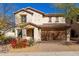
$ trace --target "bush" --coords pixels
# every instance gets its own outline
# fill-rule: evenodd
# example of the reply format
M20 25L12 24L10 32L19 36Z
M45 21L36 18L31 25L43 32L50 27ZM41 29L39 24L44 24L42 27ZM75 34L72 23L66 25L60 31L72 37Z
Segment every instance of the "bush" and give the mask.
M12 37L5 37L5 39L1 40L5 43L3 44L10 44L11 40L12 40L16 39Z
M0 44L9 44L12 39L16 39L13 37L7 37L3 34L0 34Z
M28 40L29 46L33 46L34 40L35 39L30 38L29 42Z
M22 40L21 42L21 40L17 42L16 47L17 48L25 48L27 45L27 40Z
M0 44L2 45L6 43L4 42L6 39L6 37L4 35L0 35Z
M17 42L17 40L12 39L10 42L12 47L15 48L16 48Z
M0 40L3 41L7 38L3 35L0 35Z
M11 46L14 48L25 48L27 45L27 40L12 40L11 42Z

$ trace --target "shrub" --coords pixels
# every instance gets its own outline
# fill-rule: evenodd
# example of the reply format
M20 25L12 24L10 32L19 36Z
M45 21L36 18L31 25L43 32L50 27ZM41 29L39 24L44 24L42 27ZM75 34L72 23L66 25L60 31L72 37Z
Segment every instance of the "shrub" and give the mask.
M3 35L0 35L0 40L3 41L7 38Z
M14 48L25 48L27 45L27 40L12 40L11 42L11 46Z
M17 40L12 39L10 42L12 47L15 48L16 48L17 42Z
M11 41L12 40L16 39L12 37L4 37L6 38L2 41L6 44L9 44Z
M30 38L29 42L28 40L29 46L33 46L34 40L35 39Z

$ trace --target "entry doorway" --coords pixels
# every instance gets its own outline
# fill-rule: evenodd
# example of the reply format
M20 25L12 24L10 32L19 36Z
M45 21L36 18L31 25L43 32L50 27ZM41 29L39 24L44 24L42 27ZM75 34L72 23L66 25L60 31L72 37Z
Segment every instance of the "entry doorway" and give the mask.
M27 29L27 36L30 37L34 38L34 29Z
M22 29L17 29L18 33L18 37L22 38Z

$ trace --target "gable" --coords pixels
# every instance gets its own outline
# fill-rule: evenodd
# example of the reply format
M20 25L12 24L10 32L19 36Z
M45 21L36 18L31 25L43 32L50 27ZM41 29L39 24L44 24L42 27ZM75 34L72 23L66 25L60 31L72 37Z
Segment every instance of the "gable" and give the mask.
M17 11L13 14L16 14L22 11L26 12L32 15L33 13L29 11L22 9Z
M44 13L31 7L27 7L26 9L25 7L25 10L30 11L36 12L36 13L44 15Z

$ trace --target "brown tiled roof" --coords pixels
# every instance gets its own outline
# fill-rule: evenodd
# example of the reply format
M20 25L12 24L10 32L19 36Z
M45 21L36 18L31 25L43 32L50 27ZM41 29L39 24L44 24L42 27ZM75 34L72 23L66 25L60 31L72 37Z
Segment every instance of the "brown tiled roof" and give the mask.
M22 9L17 11L13 14L15 14L21 11L24 11L28 13L33 14L33 13L24 9Z
M48 24L49 23L45 24L44 24L40 26L42 30L65 30L71 27L70 26L69 24L59 23L54 23Z
M34 26L38 28L39 28L41 27L33 23L28 23L25 25L30 25Z
M45 14L45 17L64 17L64 14Z
M26 23L26 27L27 25L31 25L34 26L43 30L58 30L56 31L61 30L59 31L64 30L65 30L71 27L69 24L59 23L46 23L42 25L37 25L33 23ZM18 26L20 25L16 25L16 27Z
M28 8L24 8L15 12L14 14L19 13L17 12L23 11L27 12L31 14L34 14L31 12L27 10L31 10L43 15L45 17L63 17L65 15L63 14L45 14L42 12L31 7L26 7Z
M35 9L31 7L28 7L24 10L28 10L28 9L36 12L43 15L45 14L41 11Z
M38 28L39 28L41 27L33 23L28 22L30 23L25 23L24 27L25 26L30 25L34 26ZM16 27L19 27L19 24L17 24Z

